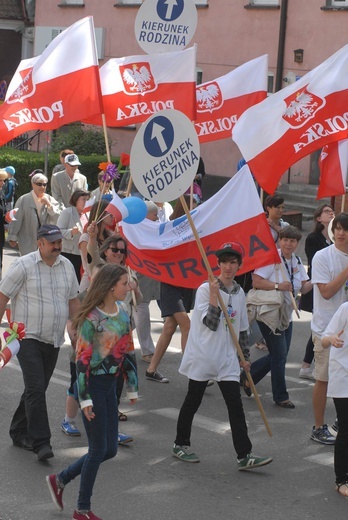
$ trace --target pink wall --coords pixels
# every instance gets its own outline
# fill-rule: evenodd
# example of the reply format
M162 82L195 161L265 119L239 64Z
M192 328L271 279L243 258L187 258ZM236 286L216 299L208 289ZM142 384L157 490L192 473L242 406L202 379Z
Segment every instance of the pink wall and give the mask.
M269 54L269 72L275 75L277 60L280 14L280 9L244 9L249 0L210 0L207 8L199 8L197 29L192 42L198 45L197 64L203 71L203 81L211 80L225 74L247 61L263 54ZM319 8L325 5L325 0L289 0L288 9L283 78L289 72L302 76L347 43L346 29L348 24L348 11L324 11ZM106 27L105 54L105 61L110 58L144 53L136 42L134 34L134 23L138 8L134 7L115 8L116 0L85 0L85 8L69 7L58 7L59 0L36 0L36 18L35 22L37 26L67 26L86 15L93 15L95 27ZM237 163L241 156L237 147L231 140L227 139L201 145L201 153L206 165L207 173L216 175L229 176L235 172ZM125 130L111 130L110 135L117 142L113 148L114 153L129 152L136 132ZM310 158L306 158L291 167L291 182L308 182ZM302 64L294 63L294 49L304 48L304 60ZM288 174L284 173L283 182L287 182Z

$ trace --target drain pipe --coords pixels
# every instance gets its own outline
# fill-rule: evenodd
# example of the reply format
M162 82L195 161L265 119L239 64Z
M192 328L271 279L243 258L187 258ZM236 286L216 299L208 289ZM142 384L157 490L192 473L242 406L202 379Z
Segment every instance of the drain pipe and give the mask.
M278 45L277 66L276 73L275 92L281 90L282 86L283 79L284 57L284 53L286 33L287 15L288 4L288 0L282 0L281 3L280 21L279 38Z

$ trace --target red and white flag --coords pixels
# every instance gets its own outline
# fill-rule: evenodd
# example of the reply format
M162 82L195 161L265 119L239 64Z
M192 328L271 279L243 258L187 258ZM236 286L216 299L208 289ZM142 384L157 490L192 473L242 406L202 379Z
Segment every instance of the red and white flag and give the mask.
M279 262L279 257L253 180L249 169L246 164L219 192L191 212L194 223L213 270L218 271L217 259L214 253L224 243L231 241L239 243L244 251L243 266L238 274L266 265ZM154 222L147 219L135 226L121 222L121 229L128 242L128 253L127 262L133 269L150 277L171 284L186 287L197 288L208 276L191 228L186 216L184 216L169 222L163 223ZM241 201L249 201L243 205Z
M323 148L318 162L320 170L320 181L317 194L317 199L339 195L342 195L346 193L348 162L348 139L340 141L336 141L325 146Z
M46 130L54 129L71 122L78 121L90 116L102 113L102 102L93 21L92 17L87 17L72 25L57 36L37 59L23 61L10 85L9 94L0 109L0 146L26 131L39 129Z
M144 122L150 115L165 109L176 109L188 116L191 120L195 119L196 113L195 99L196 73L196 46L182 51L144 55L140 55L111 59L100 68L100 76L105 117L107 126L116 127ZM89 118L85 122L101 125L103 121L99 118Z
M348 44L320 65L297 81L244 112L232 130L232 138L238 146L260 186L269 193L274 192L283 173L293 164L307 155L331 142L348 138L348 113L347 108L348 86Z
M13 209L7 212L6 211L5 218L6 222L9 223L10 223L17 220L15 217L16 217L16 213L17 213L19 208L13 208Z
M195 126L199 139L200 143L229 138L230 139L233 126L244 111L265 99L267 95L268 65L268 55L263 55L244 64L227 74L218 78L218 79L201 84L196 87L196 100L197 114L195 122Z
M113 198L104 211L113 215L117 223L126 218L130 215L128 209L121 199L113 189Z

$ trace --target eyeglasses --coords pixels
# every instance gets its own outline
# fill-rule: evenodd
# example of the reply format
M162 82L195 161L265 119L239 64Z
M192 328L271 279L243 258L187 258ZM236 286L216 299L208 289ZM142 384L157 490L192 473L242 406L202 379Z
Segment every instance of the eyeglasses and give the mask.
M334 210L330 209L326 209L321 212L323 213L329 213L327 214L331 213L334 213Z
M116 253L121 252L119 253L124 254L126 253L126 249L122 248L113 247L109 247L109 249L114 253Z
M38 186L41 187L46 187L48 183L38 182L34 184Z

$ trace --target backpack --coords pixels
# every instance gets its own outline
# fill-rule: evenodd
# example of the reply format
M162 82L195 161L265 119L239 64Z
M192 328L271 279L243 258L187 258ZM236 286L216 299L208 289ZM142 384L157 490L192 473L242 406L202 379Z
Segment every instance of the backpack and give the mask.
M10 181L12 181L11 183L13 187L12 195L12 199L13 199L15 194L16 188L18 185L18 184L15 178L12 177L11 179L6 179L4 183L3 189L3 193L7 202L11 202L13 200L7 200L7 198L10 192Z

